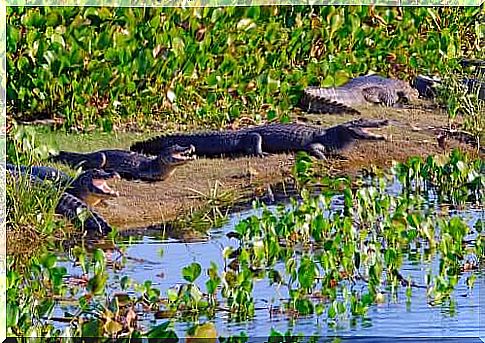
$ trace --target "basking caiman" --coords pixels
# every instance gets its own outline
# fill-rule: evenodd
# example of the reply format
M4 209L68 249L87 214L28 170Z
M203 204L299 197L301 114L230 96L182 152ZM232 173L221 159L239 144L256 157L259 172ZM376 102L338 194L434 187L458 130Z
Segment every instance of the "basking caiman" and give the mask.
M427 98L435 98L437 95L437 87L441 86L442 82L441 78L422 75L418 75L414 81L414 86L418 91L420 96ZM470 94L477 94L478 99L485 100L485 79L475 78L462 78L458 80L460 80L464 88L463 90Z
M47 166L25 166L21 165L17 166L7 163L6 167L8 171L31 175L43 181L47 180L52 182L58 186L64 188L67 193L69 193L85 202L91 206L95 206L101 201L105 199L119 196L119 193L113 190L108 186L107 181L120 178L119 174L115 172L107 172L103 170L93 169L81 172L76 178L72 178L65 173L55 168Z
M160 181L165 179L173 173L176 167L181 165L194 158L194 146L183 147L178 145L172 145L165 148L158 152L156 157L148 157L135 152L120 150L102 150L89 153L80 153L60 151L58 155L51 157L51 160L64 163L76 168L81 167L85 169L96 168L115 171L124 178L129 179L137 179L147 181Z
M116 192L112 191L106 183L107 179L120 178L118 174L113 172L109 173L101 170L90 170L83 173L66 186L65 182L69 181L70 177L54 168L41 166L28 167L24 166L15 166L7 163L6 167L7 173L17 181L19 180L19 176L28 177L30 182L37 185L42 185L50 181L56 186L66 187L60 198L55 210L55 212L78 224L83 226L88 232L106 234L113 230L106 221L98 214L89 207L85 202L97 202L92 199L100 200L109 197L117 196ZM89 214L82 220L80 219L79 214L85 211Z
M262 156L266 153L276 153L294 151L305 151L314 156L323 159L326 154L335 154L350 146L358 139L377 140L383 140L385 137L367 132L362 128L374 128L388 125L388 120L377 120L359 119L328 128L323 128L301 124L272 124L259 126L233 131L218 131L199 133L167 135L155 137L143 142L137 142L131 146L129 150L147 154L156 155L168 146L175 144L195 146L195 151L198 156L215 157L213 156L255 155Z
M413 101L418 98L419 93L406 82L401 80L387 78L377 75L367 75L354 78L342 86L337 87L323 88L315 86L306 87L301 102L301 108L306 111L312 113L326 113L337 114L346 113L361 114L355 107L370 104L381 104L389 107L396 106Z

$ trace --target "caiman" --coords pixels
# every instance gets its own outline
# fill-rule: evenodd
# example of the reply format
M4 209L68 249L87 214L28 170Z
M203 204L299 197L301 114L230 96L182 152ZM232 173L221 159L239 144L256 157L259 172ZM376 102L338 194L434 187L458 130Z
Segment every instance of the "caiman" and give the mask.
M31 183L38 185L43 185L51 181L53 185L63 187L65 190L61 195L55 210L56 213L61 215L81 226L90 233L95 233L106 234L113 230L108 223L98 214L88 206L87 202L98 202L92 199L100 200L109 197L118 196L117 192L112 191L106 183L107 180L119 178L119 174L112 172L108 173L102 170L90 170L79 175L76 179L72 179L68 176L55 168L42 166L35 166L31 167L21 166L16 166L6 163L6 172L18 181L20 175L28 178ZM79 217L80 213L87 211L88 215L83 220Z
M160 181L164 180L170 176L178 166L186 163L194 158L194 146L188 146L170 145L166 147L158 152L156 157L148 157L135 152L120 150L101 150L89 153L81 153L62 151L57 155L50 158L53 161L64 163L75 168L80 167L84 169L96 168L106 170L111 170L116 172L122 177L126 179L137 179L145 181Z
M314 86L310 86L304 89L300 104L302 109L310 113L321 113L340 114L345 113L360 114L359 110L354 107L366 105L378 104L390 107L397 106L414 101L418 98L419 94L410 84L404 81L395 79L387 78L377 75L367 75L354 78L342 86L325 88Z
M94 206L105 199L119 196L119 193L111 189L107 183L107 181L120 178L119 174L115 172L109 172L97 169L93 169L81 172L76 178L72 178L65 173L55 168L47 166L25 166L21 165L17 166L7 163L6 167L8 171L32 175L43 181L47 180L52 182L56 185L65 189L65 191L80 199L89 205Z
M252 155L263 156L267 153L277 153L295 151L305 151L311 155L323 160L327 154L335 154L350 146L359 139L372 140L384 140L385 137L365 131L364 128L376 128L388 125L388 120L358 119L328 128L324 128L302 124L271 124L241 129L236 131L231 130L169 135L155 137L145 141L134 143L129 150L152 155L156 155L166 147L174 144L187 145L194 145L197 156L215 157L223 155L229 156L242 155Z
M418 91L420 96L427 98L435 98L438 93L437 88L442 86L442 79L438 77L434 77L422 75L418 75L414 81L414 86ZM463 85L463 90L469 94L476 94L479 100L485 100L485 80L482 76L482 78L456 78Z

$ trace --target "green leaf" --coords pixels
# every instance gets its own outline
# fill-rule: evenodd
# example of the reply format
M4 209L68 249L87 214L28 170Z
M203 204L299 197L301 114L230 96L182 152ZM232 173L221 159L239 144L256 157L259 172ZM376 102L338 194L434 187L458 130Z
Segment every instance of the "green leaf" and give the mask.
M108 278L108 274L104 272L97 274L88 281L87 290L93 294L98 295L102 294L104 291L106 283Z
M152 328L147 334L147 338L155 338L164 339L164 342L170 343L174 343L178 341L178 340L177 336L173 330L169 330L168 327L171 323L168 321L163 323Z
M7 328L14 327L18 326L19 314L20 312L18 306L15 304L9 302L7 303L6 312L6 324Z
M182 275L185 280L192 283L193 282L200 276L202 270L200 264L194 262L188 266L184 267L182 271Z
M54 267L56 263L57 259L57 256L52 253L47 253L46 256L45 254L41 260L42 265L46 268L49 269Z

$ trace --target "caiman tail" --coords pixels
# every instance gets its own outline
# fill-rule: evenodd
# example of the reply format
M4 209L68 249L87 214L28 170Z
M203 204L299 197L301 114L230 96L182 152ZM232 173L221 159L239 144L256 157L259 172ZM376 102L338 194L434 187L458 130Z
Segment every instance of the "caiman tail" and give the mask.
M68 193L63 193L56 208L56 213L62 215L79 226L82 226L89 234L96 233L103 235L105 235L113 230L108 223L99 215L93 210L87 207L87 205L74 196ZM85 211L85 214L79 214ZM81 220L80 216L84 216Z
M84 169L102 169L106 161L106 156L101 153L96 153L86 154L71 152L63 151L59 151L59 153L50 157L49 160L53 162L59 162L68 165L73 168L76 169L80 167Z
M300 105L302 109L310 113L315 113L320 114L324 113L333 114L355 114L360 115L359 111L335 100L337 95L336 88L322 88L310 86L306 88L300 101ZM350 96L339 89L338 95L342 96L342 94L348 97Z

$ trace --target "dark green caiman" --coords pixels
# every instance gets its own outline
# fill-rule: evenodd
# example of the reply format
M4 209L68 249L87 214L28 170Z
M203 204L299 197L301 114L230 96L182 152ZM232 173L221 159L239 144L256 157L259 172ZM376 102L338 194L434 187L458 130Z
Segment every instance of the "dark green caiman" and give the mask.
M193 145L198 156L214 157L218 156L253 155L262 156L266 153L277 153L295 151L305 151L315 157L322 159L328 154L335 154L349 147L359 139L370 140L384 140L385 137L367 132L364 128L376 128L389 125L387 120L358 119L328 128L324 128L301 124L271 124L247 128L235 131L217 131L197 133L167 135L155 137L145 141L134 143L129 150L147 154L155 155L167 147L174 144L187 145Z
M118 193L114 191L105 183L109 180L120 178L117 173L94 169L81 173L77 178L73 179L66 174L54 168L45 166L17 166L7 163L6 168L7 173L12 176L17 182L20 176L27 177L31 183L38 185L42 185L50 182L52 186L59 187L64 190L56 207L55 212L78 224L82 224L88 232L105 234L113 230L110 226L102 217L89 207L89 204L93 205L104 199L118 196ZM79 214L85 211L88 214L85 219L81 220Z
M59 154L50 158L51 160L67 164L74 168L81 167L85 169L95 168L115 171L125 179L137 179L147 181L160 181L164 180L174 172L175 168L195 158L193 146L188 146L170 145L158 152L156 157L148 157L135 152L120 150L102 150L89 153L80 153L60 151Z
M387 78L377 75L367 75L354 78L342 86L325 88L314 86L307 87L304 91L300 104L302 109L310 113L324 113L337 114L346 113L361 114L354 106L378 104L390 107L400 105L411 102L418 98L419 94L410 84L404 81L395 79Z

